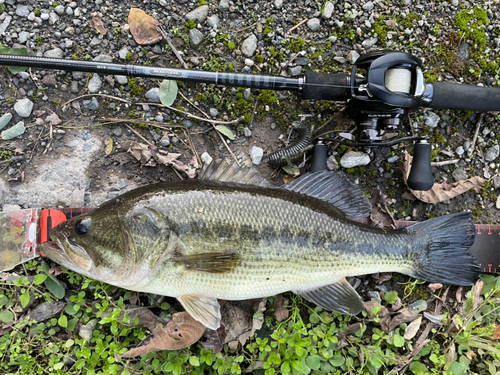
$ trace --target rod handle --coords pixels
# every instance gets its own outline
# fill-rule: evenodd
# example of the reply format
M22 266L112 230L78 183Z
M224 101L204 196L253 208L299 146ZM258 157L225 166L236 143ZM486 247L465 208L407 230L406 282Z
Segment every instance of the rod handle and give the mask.
M434 183L431 167L431 145L425 141L422 141L414 145L414 152L413 161L407 183L408 187L413 190L424 191L430 190Z

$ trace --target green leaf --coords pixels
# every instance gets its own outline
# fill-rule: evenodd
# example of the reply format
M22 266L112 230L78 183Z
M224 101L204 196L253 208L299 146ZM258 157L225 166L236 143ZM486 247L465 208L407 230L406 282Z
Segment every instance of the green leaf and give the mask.
M2 321L4 323L9 323L13 321L14 319L14 315L11 311L7 310L1 310L0 313L0 321Z
M298 167L292 167L288 165L286 165L281 168L289 175L296 176L298 176L300 173L300 171Z
M235 140L237 138L233 135L235 134L227 127L223 125L219 125L215 126L216 130L223 134L224 135L231 140Z
M321 362L321 357L318 355L314 355L307 357L306 360L305 359L307 366L313 370L317 370L320 368Z
M47 275L45 274L39 274L34 277L34 283L35 285L39 285L43 283L47 278Z
M0 306L3 306L7 304L8 303L8 299L5 295L1 294L3 295L0 295Z
M397 291L390 291L385 294L385 301L390 304L394 304L397 301L398 295Z
M34 55L25 48L10 48L2 44L0 44L0 54L13 55L23 56ZM21 72L27 71L27 67L9 66L7 67L10 72L14 74Z
M200 366L200 362L198 358L199 357L194 356L190 356L189 358L189 362L191 366L196 366L194 367Z
M28 290L24 290L19 299L20 299L21 304L24 309L27 306L30 301L30 297L29 292Z
M290 373L291 372L290 363L288 360L282 363L281 368L280 368L282 373L285 375Z
M395 334L393 338L393 342L394 346L399 347L403 347L405 342L404 338L398 334Z
M173 80L163 80L163 81L160 86L159 93L159 97L162 104L166 106L171 106L174 102L177 96L178 90L177 82Z
M303 374L309 374L311 370L310 368L305 365L306 364L301 361L297 360L293 360L292 363L292 368L296 371Z
M422 363L417 361L414 361L410 364L409 369L416 375L425 374L427 371L427 367Z
M78 369L82 369L85 365L86 362L85 359L82 358L78 360L74 365L75 368Z
M448 372L455 375L465 375L466 373L466 369L464 365L458 362L453 362L450 367L449 366ZM496 370L495 372L492 373L496 373Z
M51 278L49 274L48 276L49 276L45 281L45 285L50 292L57 298L60 299L64 298L65 292L65 290L63 286L55 278Z
M59 319L58 318L58 323L61 327L66 328L68 325L68 321L66 316L65 315L61 315Z
M339 355L333 355L331 359L329 361L332 366L338 367L342 366L345 362L345 358L343 356Z

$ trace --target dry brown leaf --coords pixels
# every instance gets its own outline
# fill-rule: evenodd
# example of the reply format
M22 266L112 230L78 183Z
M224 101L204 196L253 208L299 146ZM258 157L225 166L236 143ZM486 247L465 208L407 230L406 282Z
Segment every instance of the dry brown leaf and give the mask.
M443 284L439 283L432 283L428 285L428 287L433 293L437 290L442 288L443 286Z
M91 21L92 27L94 27L99 34L106 35L107 33L107 31L104 26L101 17L95 16L94 16Z
M391 331L403 323L408 323L413 321L419 317L420 315L417 313L412 309L408 308L403 308L405 309L400 310L399 314L394 317L391 322L389 326L389 331L387 331L387 332Z
M449 348L449 349L446 355L446 360L443 370L447 371L449 369L455 358L456 348L454 342Z
M500 340L500 325L496 325L494 333L491 337L491 339L496 340Z
M255 334L255 332L261 328L264 321L263 311L265 311L265 306L267 299L261 300L248 300L235 302L231 301L225 301L225 303L221 305L222 325L226 326L227 332L225 342L228 342L238 340L242 346L244 345L247 339Z
M201 345L206 349L214 349L214 353L217 353L221 351L227 335L227 329L222 325L216 330L206 329L203 335L203 338L206 338L206 341L201 342ZM238 343L236 340L236 346Z
M426 203L436 203L445 201L451 199L468 191L471 189L479 189L484 185L484 181L480 176L476 176L469 179L456 182L457 183L449 184L446 180L441 184L435 183L431 189L427 191L422 191L410 190L416 198ZM412 157L405 151L404 173L403 174L406 182L409 174Z
M400 297L399 296L394 304L393 303L390 310L392 311L390 312L395 312L402 308L403 305Z
M148 45L156 43L162 39L160 32L155 28L159 24L157 20L150 16L140 9L136 8L131 8L128 18L128 22L130 29L130 31L136 42L140 45Z
M403 336L405 340L410 340L414 338L417 333L419 329L421 324L422 318L420 315L419 317L410 323L407 327Z
M380 304L380 303L372 301L368 301L364 303L364 306L369 318L372 319L376 316L372 313L375 307L380 307L380 311L376 314L379 319L379 323L384 331L389 332L389 327L391 320L390 313L388 309Z
M484 286L484 282L482 280L478 280L475 285L474 289L473 298L473 305L472 310L476 310L479 305L483 302L483 298L480 295L482 290Z
M391 280L392 276L392 273L390 272L380 272L382 273L372 274L372 278L375 280L376 284L380 285L387 281Z
M162 324L157 325L152 331L152 335L147 338L140 347L128 351L122 355L117 355L117 357L131 358L151 352L163 350L178 350L190 346L198 341L205 331L205 326L199 322L195 321L187 312L181 312L173 315L173 319L164 328Z
M275 316L278 321L281 322L285 320L289 317L289 312L287 308L288 300L281 295L279 295L277 299L275 299L273 304Z
M145 164L151 159L152 155L148 145L141 143L134 143L128 148L128 152L132 154L137 160L141 162L141 164Z
M402 198L406 200L415 201L416 199L416 197L410 192L406 191L401 195L401 199Z
M382 207L386 206L392 202L387 201L387 197L377 188L372 190L370 201L372 205L372 210L370 214L370 219L375 227L383 229L392 228L393 220L386 210Z
M62 273L62 267L60 266L54 266L56 267L51 267L49 270L49 274L54 274L52 275L57 276Z

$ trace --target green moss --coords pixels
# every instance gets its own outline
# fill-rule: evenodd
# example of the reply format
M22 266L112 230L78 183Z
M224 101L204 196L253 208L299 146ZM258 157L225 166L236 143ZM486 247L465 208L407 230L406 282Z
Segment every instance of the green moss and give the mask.
M135 78L128 78L128 86L129 84L131 94L136 95L140 95L143 93L144 89L143 87L139 85L137 79Z
M404 18L399 18L399 17L396 19L399 25L403 27L405 29L409 29L415 26L421 19L418 15L412 12L411 12Z
M442 144L446 142L446 140L442 134L437 130L435 130L433 135L430 139L430 143L437 144Z
M379 42L383 44L387 41L387 37L389 29L389 28L385 23L384 18L385 17L381 16L375 21L373 28L375 32L377 35Z
M212 56L209 61L204 64L203 68L204 70L213 71L223 72L229 70L230 68L229 64L222 63L220 58L215 56Z
M196 28L196 22L192 21L194 20L188 20L190 21L186 22L185 27L188 31L189 30Z
M128 52L126 56L126 60L129 61L133 58L133 54L132 52Z
M436 158L439 152L439 148L435 147L437 148L434 148L431 152L431 161L435 161Z
M264 59L264 57L262 55L258 54L254 57L256 58L254 59L256 63L261 64L259 63L263 63Z
M231 42L228 42L227 46L229 50L234 50L236 46L234 42L230 41Z
M291 52L296 53L302 51L305 45L305 41L300 38L296 39L293 39L291 40L287 43L287 47Z

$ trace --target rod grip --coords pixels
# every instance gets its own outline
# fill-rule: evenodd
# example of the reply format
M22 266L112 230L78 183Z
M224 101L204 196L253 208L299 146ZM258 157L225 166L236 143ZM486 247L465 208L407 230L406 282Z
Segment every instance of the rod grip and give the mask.
M500 88L484 87L446 82L431 82L433 93L431 102L427 106L431 108L478 111L500 111Z
M350 77L346 74L336 74L318 73L307 71L305 75L305 80L303 90L303 98L308 100L311 99L329 100L336 101L346 101L351 97L350 90Z
M431 144L427 143L417 143L414 147L414 152L413 161L407 183L408 187L413 190L426 191L431 189L434 183L431 167Z

